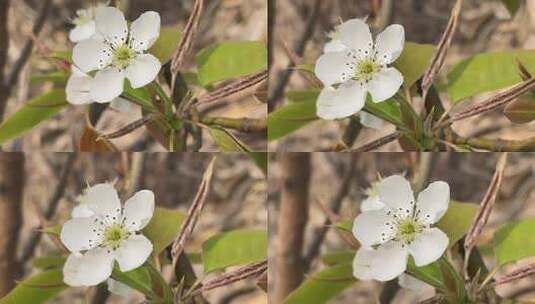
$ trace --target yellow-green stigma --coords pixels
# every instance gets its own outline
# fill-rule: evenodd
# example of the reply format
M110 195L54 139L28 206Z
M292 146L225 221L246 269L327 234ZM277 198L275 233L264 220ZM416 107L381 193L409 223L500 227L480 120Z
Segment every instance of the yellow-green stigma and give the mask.
M104 239L103 243L108 247L112 247L110 248L116 249L120 246L121 242L125 240L130 236L130 232L123 228L120 224L114 224L108 227L107 227L104 233Z
M136 52L126 45L122 45L114 50L112 62L114 66L115 66L122 70L129 66L132 59L133 60L136 56Z
M422 226L416 221L412 218L407 218L399 223L396 237L397 239L409 244L415 239L416 235L422 232Z
M369 59L365 59L360 61L356 64L355 74L354 76L356 80L367 82L371 80L376 73L380 70L381 66L374 61Z

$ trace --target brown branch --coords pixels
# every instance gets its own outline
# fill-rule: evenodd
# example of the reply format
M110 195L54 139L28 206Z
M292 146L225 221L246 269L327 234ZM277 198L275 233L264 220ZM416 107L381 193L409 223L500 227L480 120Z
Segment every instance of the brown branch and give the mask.
M336 214L340 211L344 198L349 194L350 186L355 174L356 166L356 162L358 158L358 154L351 154L351 157L346 167L347 168L336 194L332 199L329 205L329 212ZM323 223L320 227L316 228L313 234L314 238L310 242L304 258L305 272L309 269L313 261L319 253L322 244L326 236L329 227L332 223L329 217L326 217Z
M192 46L198 27L204 4L204 0L195 0L192 11L183 32L182 38L177 49L174 54L172 59L171 66L171 71L173 75L173 79L172 83L174 84L174 80L182 65L185 57L190 50Z
M184 249L185 243L192 233L199 218L208 194L215 161L214 157L210 162L204 174L198 189L198 191L188 211L187 216L182 225L179 233L172 246L173 269L176 269L176 267L178 260L182 254Z
M198 98L198 103L208 103L218 101L222 99L243 91L267 80L268 73L266 69L256 74L239 79L228 84L222 86Z
M311 172L310 163L310 154L306 153L285 153L281 154L280 163L283 171L282 180L282 192L280 204L280 213L278 218L277 231L277 244L275 260L275 273L273 297L273 303L283 303L287 295L297 287L302 281L304 277L304 267L302 253L305 229L308 218L309 190L309 184Z
M497 152L529 152L535 150L535 136L522 140L509 140L499 139L477 138L466 138L453 133L452 133L447 137L447 141L448 141L456 145L464 145L468 146L472 148L485 150Z
M8 77L5 84L9 91L15 84L21 71L30 57L33 48L34 42L34 38L32 37L37 37L41 31L45 23L47 17L51 9L52 1L50 0L45 0L39 12L39 14L32 29L31 37L27 40L18 58L11 69Z
M355 149L351 150L348 151L352 152L366 152L374 150L380 147L397 139L401 136L401 132L395 132L393 133L385 136L365 144Z
M477 115L493 110L499 107L507 104L513 101L519 97L533 89L535 86L535 78L531 78L518 84L507 90L489 98L484 101L470 107L464 110L459 113L453 114L450 119L445 121L439 125L440 127L446 125L450 124L456 121Z
M465 254L465 266L464 268L465 278L468 279L468 261L472 250L476 242L477 238L481 233L483 228L487 222L495 202L502 181L507 160L507 153L503 153L498 160L495 171L490 184L480 204L479 210L467 234L464 242Z
M200 291L207 291L226 286L245 279L256 278L260 276L266 272L268 265L267 260L265 260L260 262L244 266L236 270L220 275L215 278L208 281L204 283Z
M54 215L59 203L65 192L66 186L75 160L76 160L77 153L69 153L68 158L59 177L59 179L55 189L47 204L47 208L43 214L43 222L49 221ZM41 225L34 228L30 237L23 249L21 256L19 260L21 265L25 265L33 256L36 248L40 241L43 233L39 230L45 227ZM21 275L22 277L23 270L21 270Z
M494 286L500 285L512 282L526 277L535 274L535 263L532 263L525 266L519 268L509 273L503 275L497 278L494 284Z
M153 121L156 117L157 116L153 115L149 114L133 122L128 124L120 129L111 133L105 134L100 136L100 139L113 139L118 138L124 136Z
M314 27L316 26L322 6L326 2L323 0L315 0L312 12L309 16L306 24L304 30L297 41L294 53L298 56L302 56L305 50L306 46L308 42L312 37L314 32ZM283 94L293 72L293 64L291 61L286 68L279 73L278 77L274 78L279 80L274 86L273 92L268 100L268 111L271 112L275 109L282 98Z
M0 249L0 298L6 294L16 285L15 281L20 271L20 265L16 259L19 236L20 229L22 225L22 211L24 179L25 172L24 167L25 157L23 153L0 153Z
M3 116L7 102L7 99L9 95L7 88L4 84L5 80L5 67L7 63L9 44L8 18L9 4L10 4L9 0L0 1L0 66L0 123L2 120Z
M421 85L423 100L426 100L427 93L432 84L435 77L443 66L447 52L450 47L452 39L454 35L458 24L460 12L462 6L463 0L457 0L452 12L446 28L444 32L438 45L438 49L433 58L430 65L424 74L422 78L422 85Z

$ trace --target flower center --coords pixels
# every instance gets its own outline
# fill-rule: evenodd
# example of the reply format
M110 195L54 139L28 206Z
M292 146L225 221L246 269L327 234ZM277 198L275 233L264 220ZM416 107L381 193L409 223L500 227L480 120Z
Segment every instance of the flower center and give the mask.
M129 66L131 61L136 57L136 52L127 45L123 45L116 48L115 48L112 61L114 65L120 69L124 69Z
M381 69L381 65L376 63L374 60L367 58L362 60L361 60L356 63L356 66L354 78L359 81L368 82L372 79L375 74Z
M116 249L120 246L121 242L125 240L130 236L130 232L122 227L122 226L118 224L114 224L110 226L105 229L104 234L104 239L103 244L114 249Z
M406 243L409 244L415 239L416 235L422 232L423 228L421 224L417 222L414 218L410 217L400 221L398 224L398 228L396 238L397 239Z

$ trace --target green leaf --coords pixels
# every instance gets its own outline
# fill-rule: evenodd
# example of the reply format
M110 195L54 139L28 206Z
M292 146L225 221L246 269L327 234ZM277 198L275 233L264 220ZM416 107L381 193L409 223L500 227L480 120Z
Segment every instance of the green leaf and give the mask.
M171 244L180 230L182 223L186 216L182 212L158 207L155 210L154 215L149 223L143 230L143 234L150 239L154 247L153 254L155 257L162 252L165 248Z
M284 303L287 304L311 304L309 303L320 304L327 303L334 298L344 290L357 282L357 281L352 274L352 263L345 263L324 269L319 272L312 275L300 286L291 293L286 299Z
M274 111L268 115L268 141L272 141L285 136L293 132L318 119L316 115L316 99L319 94L319 90L310 90L306 91L296 91L288 93L288 98L291 103Z
M444 284L443 277L440 265L436 262L430 264L422 267L417 267L414 262L414 260L411 256L408 261L407 268L407 272L418 279L438 289L444 290L447 288Z
M69 76L69 73L68 73L64 71L53 71L55 72L43 73L45 74L32 75L30 80L31 84L37 84L47 82L52 82L58 84L66 84Z
M211 47L204 49L197 54L197 60L199 81L204 86L220 81L244 76L255 73L267 68L267 49L265 43L260 41L239 41L237 42L227 42Z
M535 239L533 236L535 229L535 218L531 218L507 224L503 226L495 232L493 244L497 263L500 266L508 263L517 261L524 258L535 256Z
M452 201L445 215L439 221L436 226L446 233L450 241L449 246L451 247L465 235L471 226L478 209L478 205L469 203L461 203Z
M51 57L64 60L70 63L72 63L72 48L71 50L63 51L56 51L51 54Z
M38 124L47 119L52 117L61 111L68 103L67 103L64 89L54 89L45 94L35 98L29 101L14 114L0 125L0 145L17 138L38 125Z
M50 256L38 257L33 259L33 263L34 267L42 269L59 268L63 267L64 263L65 263L67 258L64 256L56 255L52 255Z
M505 6L508 10L512 18L515 15L518 10L520 6L521 0L501 0L501 1Z
M176 26L167 26L161 28L160 35L158 39L149 50L148 52L152 54L159 59L162 65L169 61L173 55L176 49L181 38L182 34L180 27L175 25Z
M116 280L132 288L137 290L145 295L149 297L154 297L155 294L152 290L152 282L150 273L147 265L142 266L135 269L131 271L125 272L121 272L116 264L113 270L112 277Z
M231 266L243 265L260 261L266 258L267 254L267 233L264 231L243 229L241 230L235 230L218 234L213 236L203 243L202 250L202 256L204 267L204 272L207 273L225 268Z
M325 264L329 266L332 266L345 263L351 263L353 260L355 255L355 251L342 251L338 252L328 253L321 256L321 261Z
M447 93L452 103L456 103L463 99L482 93L503 89L518 83L522 81L517 66L517 58L531 73L535 73L535 62L533 59L535 56L535 50L508 50L508 51L480 54L466 59L455 65L448 75L448 80Z
M211 126L209 128L209 132L212 138L222 152L247 152L251 150L231 133L223 128Z
M505 107L504 112L505 115L511 122L520 124L524 123L528 123L535 120L535 99L532 94L529 97L527 96L522 97L517 100L510 103Z
M62 228L62 226L58 225L56 226L52 226L43 228L42 231L44 233L55 235L59 236L61 232Z
M63 282L63 277L62 270L50 270L35 275L27 279L20 283L4 297L0 300L0 304L19 304L26 303L37 304L44 303L53 298L66 289L67 287Z
M249 156L262 171L267 177L268 169L268 154L265 152L249 152L248 154Z
M378 103L373 102L370 97L368 97L364 110L380 118L397 126L402 126L403 124L401 117L401 110L399 104L392 99L389 99L385 101Z
M431 45L406 42L402 53L398 59L392 65L399 70L403 74L405 87L411 87L425 72L433 55L435 48Z

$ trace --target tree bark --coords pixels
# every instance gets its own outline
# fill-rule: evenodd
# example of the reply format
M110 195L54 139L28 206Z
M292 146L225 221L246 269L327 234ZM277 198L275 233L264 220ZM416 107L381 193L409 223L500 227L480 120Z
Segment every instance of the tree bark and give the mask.
M7 61L9 43L8 24L8 20L9 0L0 0L0 123L2 120L6 105L8 96L6 87L5 86L5 72Z
M9 292L15 285L15 280L19 272L20 265L17 261L17 249L19 233L22 223L22 200L24 180L24 153L0 153L0 298Z
M277 250L275 258L275 271L274 290L273 297L270 297L270 303L283 303L288 294L294 290L302 281L304 276L303 249L305 227L308 219L309 185L311 171L310 168L310 153L286 153L281 155L280 162L282 170L282 192L280 206L280 212L277 226L278 230L277 234L278 238Z

